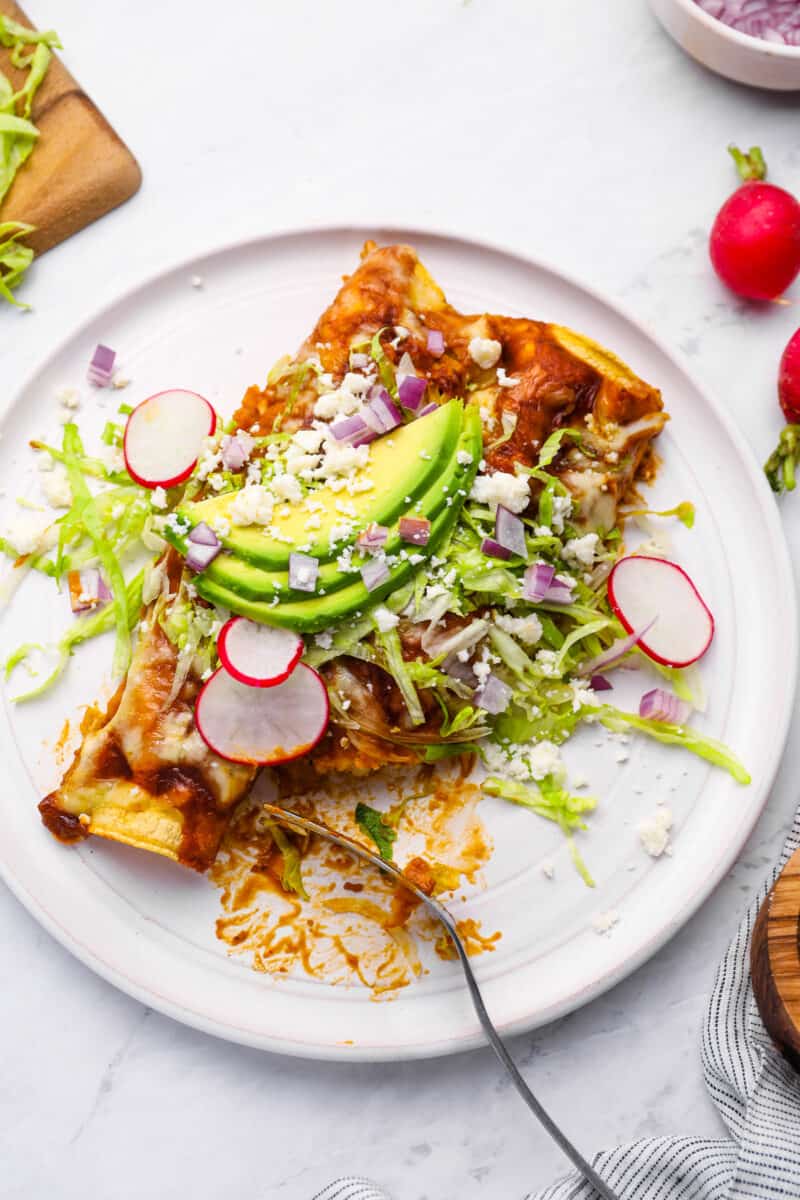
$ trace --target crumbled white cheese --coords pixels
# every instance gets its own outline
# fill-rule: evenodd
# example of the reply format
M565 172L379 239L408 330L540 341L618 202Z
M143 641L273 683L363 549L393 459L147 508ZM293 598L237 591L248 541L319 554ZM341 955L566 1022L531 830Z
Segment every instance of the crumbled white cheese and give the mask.
M30 554L38 549L42 536L50 523L49 515L28 511L17 515L12 525L5 530L5 538L13 547L19 555Z
M275 496L281 500L291 503L298 503L303 497L303 492L302 487L295 476L287 474L279 476L272 481L272 490Z
M572 499L568 496L554 495L552 499L552 527L555 533L559 534L563 533L565 519L571 515L572 509Z
M538 652L535 657L535 662L542 674L546 677L555 677L559 676L559 672L557 663L558 655L556 651L543 649Z
M326 436L325 426L308 429L302 429L295 432L291 440L293 445L297 447L304 453L318 453Z
M519 782L528 782L542 779L548 775L562 775L563 766L559 749L550 741L543 741L532 746L517 746L503 747L488 741L484 747L484 759L487 770L491 772Z
M457 451L456 458L458 465L465 466L471 465L474 460L473 455L469 452L463 449Z
M572 681L570 685L572 692L572 707L574 712L578 712L583 706L594 706L597 702L597 698L595 692L588 686L576 681Z
M555 868L553 863L549 860L542 861L541 868L542 872L548 880L553 880L555 873Z
M248 484L237 492L229 510L230 518L234 524L245 526L254 524L269 525L272 520L275 501L274 496L263 486Z
M197 274L191 275L191 286L195 289L202 289L204 286L204 278Z
M62 463L54 463L52 469L43 474L39 480L41 490L49 505L54 508L69 508L72 502L72 495L67 471Z
M495 624L504 631L517 638L525 644L531 646L538 643L542 635L542 626L538 617L533 613L524 617L516 617L501 613L495 617Z
M164 509L167 505L167 498L166 493L163 487L157 486L151 493L151 504L153 508L160 509Z
M495 511L499 503L515 513L520 513L527 507L530 498L528 481L526 477L504 472L495 472L491 474L479 474L474 480L470 494L470 498L480 503L486 504Z
M504 368L499 366L496 373L498 386L505 388L513 388L519 383L519 379L514 376L508 376Z
M669 835L673 825L673 816L670 809L662 805L658 807L652 817L640 823L638 827L639 838L644 849L652 858L658 858L665 853L669 853Z
M616 910L612 909L605 912L595 914L592 918L592 927L598 935L608 935L620 921L620 915Z
M380 632L387 632L397 626L399 622L399 616L384 606L378 606L373 612L373 618L377 627Z
M329 631L325 630L315 635L315 644L322 649L326 650L331 648L333 641L333 634Z
M347 373L339 386L321 394L314 406L314 416L324 420L333 420L334 418L351 415L360 407L361 398L370 385L370 381L365 376L354 373ZM324 384L330 381L324 376L319 376L319 383Z
M474 337L469 341L468 351L471 358L481 369L489 369L497 363L502 352L502 345L498 340L478 337Z
M581 537L567 540L563 549L563 558L574 565L589 567L593 565L600 537L595 532L590 532Z
M366 465L369 460L369 445L362 445L357 447L342 443L331 441L326 443L324 457L320 466L315 472L315 476L324 480L328 481L337 476L347 476Z
M66 387L60 389L57 393L57 399L61 406L67 410L74 411L80 408L80 394L76 388L72 387Z

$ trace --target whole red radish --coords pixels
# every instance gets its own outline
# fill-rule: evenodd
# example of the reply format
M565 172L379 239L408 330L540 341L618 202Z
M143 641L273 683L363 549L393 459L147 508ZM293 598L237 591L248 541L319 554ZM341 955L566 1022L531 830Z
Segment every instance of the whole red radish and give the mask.
M790 339L782 355L779 366L778 383L778 395L781 408L788 423L800 423L800 329L798 329Z
M765 471L770 485L776 493L795 489L797 468L800 463L800 328L789 341L780 360L778 376L778 399L787 423L780 435L777 446L765 464Z
M722 206L712 227L709 250L712 263L719 278L737 295L754 300L771 300L779 297L800 273L800 204L790 193L765 181L766 167L760 148L752 147L746 156L733 145L729 149L744 182Z

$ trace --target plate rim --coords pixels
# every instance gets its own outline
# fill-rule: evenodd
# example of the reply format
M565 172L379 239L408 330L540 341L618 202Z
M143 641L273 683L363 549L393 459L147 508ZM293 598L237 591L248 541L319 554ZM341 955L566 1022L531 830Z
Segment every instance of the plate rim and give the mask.
M205 260L254 249L267 243L314 236L373 238L382 241L386 235L412 244L419 239L432 239L510 258L525 267L551 275L620 318L653 345L678 372L689 379L747 467L769 537L769 550L782 586L782 598L791 618L785 653L787 689L780 724L767 767L757 785L762 793L726 850L700 884L647 941L584 988L564 999L552 1012L510 1020L499 1026L504 1036L512 1036L546 1024L593 1001L638 969L671 939L702 906L734 864L765 809L783 755L796 700L799 643L798 632L798 598L789 549L777 505L759 463L742 430L713 393L698 379L683 352L670 344L626 304L543 256L518 249L513 244L431 226L412 226L390 220L370 223L309 223L278 228L229 241L221 241L200 252L178 255L155 271L145 273L74 324L43 358L38 358L0 409L1 421L44 372L83 333L112 310L179 271L188 271ZM20 903L70 954L125 994L177 1021L211 1035L260 1050L316 1060L381 1062L438 1057L466 1051L486 1044L480 1030L431 1042L407 1043L399 1047L308 1042L257 1033L204 1016L131 979L59 922L16 874L0 848L0 876Z

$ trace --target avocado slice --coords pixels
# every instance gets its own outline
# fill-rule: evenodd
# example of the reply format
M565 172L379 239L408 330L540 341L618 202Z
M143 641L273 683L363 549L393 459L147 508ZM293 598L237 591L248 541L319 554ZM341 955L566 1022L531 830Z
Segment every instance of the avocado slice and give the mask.
M389 526L411 507L408 497L413 501L425 493L453 456L463 422L463 406L460 400L451 400L427 416L403 426L370 444L367 465L352 474L354 484L370 482L372 487L352 494L325 486L313 492L313 508L303 501L295 505L277 504L271 528L277 531L278 537L270 536L262 526L233 526L227 536L221 538L224 547L237 557L269 570L287 570L290 553L300 548L323 563L335 559L342 545L331 551L330 536L332 530L343 521L342 506L345 501L355 527L354 534L371 522ZM212 524L220 517L227 519L236 494L232 492L184 506L179 512L192 526L202 521ZM319 529L311 531L306 527L314 514L320 519Z
M355 612L370 608L407 582L415 568L406 559L391 568L389 578L372 592L367 589L360 577L324 594L304 595L295 591L294 599L276 604L244 596L210 577L210 570L198 575L195 580L198 593L205 599L258 622L288 628L301 633L317 632ZM472 462L459 464L455 452L453 458L457 471L453 473L451 490L453 503L448 507L443 478L439 487L440 505L432 519L430 538L426 546L415 548L428 558L443 543L457 521L464 499L457 494L460 488L468 493L477 470L482 448L480 417L477 408L469 407L465 413L463 433L456 448L471 454Z
M298 593L289 586L288 571L268 571L229 553L222 553L203 571L203 578L235 592L244 599L260 601L278 598L280 602L291 599L297 599ZM472 481L457 457L458 450L473 453L474 436L466 429L457 443L455 452L441 475L404 515L420 515L432 521L446 505L449 497L460 504L459 490L468 491ZM330 593L360 578L358 566L345 572L335 560L320 565L317 588ZM390 530L384 549L386 555L395 555L403 549L417 549L400 539L397 523ZM476 463L480 455L480 444L472 455Z

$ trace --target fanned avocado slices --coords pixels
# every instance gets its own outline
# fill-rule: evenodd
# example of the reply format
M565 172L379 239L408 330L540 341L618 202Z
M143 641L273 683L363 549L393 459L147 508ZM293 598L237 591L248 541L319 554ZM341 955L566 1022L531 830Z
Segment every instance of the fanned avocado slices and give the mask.
M313 508L305 502L277 505L269 532L261 526L232 526L229 534L220 537L224 547L241 559L269 570L287 569L290 554L300 548L321 563L328 562L340 553L340 548L331 549L331 533L342 521L341 502L346 501L353 523L360 529L372 522L388 526L413 507L408 498L415 502L440 475L453 456L463 423L463 406L459 400L451 400L427 416L414 421L371 443L366 465L353 472L350 491L344 492L325 485L313 492ZM182 507L177 514L192 526L204 521L214 527L220 518L230 521L230 510L237 493L231 492Z
M428 559L442 545L455 524L478 467L482 446L479 410L451 401L435 414L403 427L390 437L394 445L389 447L395 460L412 444L419 463L438 462L438 471L433 480L426 472L427 488L404 492L402 505L390 522L386 518L387 506L380 496L374 496L375 507L362 506L359 524L362 529L374 522L391 527L383 552L391 559L404 549ZM391 565L388 578L371 592L363 582L357 565L346 571L328 554L328 561L321 563L315 594L291 589L286 570L267 570L226 549L195 581L199 594L208 601L259 622L289 628L305 634L318 631L351 614L373 606L408 581L416 566L405 557ZM403 439L407 430L417 430L446 408L456 413L459 422L455 439L449 442L449 453L443 463L438 455L419 459L419 438ZM425 547L403 543L398 531L400 516L426 517L431 523L430 537ZM351 538L334 552L340 556L347 545L353 546L358 530L354 530ZM185 551L185 539L170 534L172 542ZM387 442L386 438L370 447L376 449ZM401 470L400 461L394 461L395 472ZM319 489L314 495L318 499L326 489ZM396 492L396 482L390 482L390 489Z

